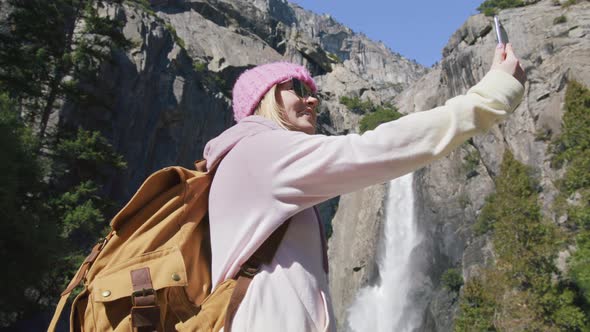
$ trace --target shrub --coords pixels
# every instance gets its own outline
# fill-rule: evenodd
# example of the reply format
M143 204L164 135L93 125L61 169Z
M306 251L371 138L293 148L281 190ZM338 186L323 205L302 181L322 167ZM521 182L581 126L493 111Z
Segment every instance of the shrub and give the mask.
M444 287L450 291L459 292L460 288L464 283L462 275L458 269L452 268L445 271L441 277L441 281Z
M202 73L206 71L207 69L207 63L203 62L200 62L196 61L193 63L193 67L196 72Z
M480 213L474 226L474 231L476 235L482 235L492 230L497 219L495 206L496 194L494 193L486 197L486 202Z
M579 292L580 302L584 303L587 311L590 304L590 177L589 173L590 163L590 127L590 90L576 81L571 81L568 85L566 92L562 134L553 144L551 148L555 154L552 159L553 164L559 166L566 164L567 168L564 176L560 183L559 187L562 192L557 201L563 203L572 194L577 193L580 197L577 204L566 207L570 226L579 231L575 236L576 251L572 255L568 261L569 275Z
M378 126L383 123L396 120L403 116L402 114L398 112L394 107L377 107L375 111L365 115L361 120L359 129L362 134L366 131L375 129Z
M375 129L380 124L398 119L403 116L394 106L388 103L381 105L376 105L370 100L363 101L358 97L348 97L344 96L339 99L340 103L348 108L351 112L359 114L364 114L360 121L359 127L361 134L366 131Z
M582 296L586 305L590 305L590 232L584 231L583 233L577 236L576 240L577 250L573 253L568 262L569 264L569 272L572 279L580 290Z
M459 306L460 308L460 314L455 323L454 332L485 331L497 331L493 323L494 314L497 306L494 295L486 285L486 281L479 277L471 278L465 285Z
M480 160L480 155L478 150L474 148L473 150L469 151L464 160L462 167L468 179L476 175L477 175L476 169L479 164Z
M175 28L171 25L170 24L166 24L165 26L166 28L171 34L176 44L177 44L183 49L185 49L185 44L184 40L180 37L178 35Z
M551 129L541 128L542 129L538 129L535 134L535 141L543 141L545 142L550 140L552 134L552 130Z
M590 149L590 90L574 80L568 83L565 99L565 112L562 120L564 129L561 135L550 146L550 150L554 155L551 161L553 167L561 167L566 162L570 162L575 158L584 154L583 159L590 157L587 153ZM569 192L576 189L573 187L568 189ZM587 164L586 161L581 164Z
M579 3L581 1L579 0L569 0L565 2L562 5L562 7L566 8L575 4Z
M342 63L343 61L337 54L333 53L327 52L327 55L328 59L334 63Z
M492 16L497 14L498 10L510 8L521 7L526 5L524 1L520 0L486 0L476 9L487 16Z
M348 110L354 113L361 114L369 112L374 109L374 104L369 100L363 101L358 97L349 97L343 96L338 100L342 105L346 106Z
M567 19L565 15L563 15L556 17L553 21L553 23L554 25L563 23L567 22Z

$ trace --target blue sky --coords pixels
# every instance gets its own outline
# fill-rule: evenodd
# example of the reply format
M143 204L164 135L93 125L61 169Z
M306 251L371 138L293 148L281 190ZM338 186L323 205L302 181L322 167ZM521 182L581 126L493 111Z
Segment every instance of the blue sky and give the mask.
M347 26L357 33L361 32L374 40L381 40L394 51L425 66L429 67L441 58L442 50L451 36L466 20L469 16L478 13L476 9L484 0L406 0L402 1L390 0L288 0L318 14L328 13L337 21Z

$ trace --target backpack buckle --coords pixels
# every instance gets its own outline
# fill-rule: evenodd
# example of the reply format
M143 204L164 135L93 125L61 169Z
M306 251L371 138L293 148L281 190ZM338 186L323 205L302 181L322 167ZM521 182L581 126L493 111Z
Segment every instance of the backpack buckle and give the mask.
M157 303L157 292L152 288L148 288L150 289L143 288L143 289L135 291L131 294L131 298L133 306L137 306L138 305L140 306L148 304L153 304Z
M245 266L241 266L240 269L241 274L247 277L252 278L260 271L260 267Z

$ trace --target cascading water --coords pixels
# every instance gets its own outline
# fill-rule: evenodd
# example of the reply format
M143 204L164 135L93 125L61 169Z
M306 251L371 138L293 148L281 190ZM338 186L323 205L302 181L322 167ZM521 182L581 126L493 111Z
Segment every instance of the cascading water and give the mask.
M419 244L420 240L414 220L414 197L412 187L413 175L409 174L393 180L389 184L388 200L386 211L386 222L384 233L384 247L385 251L378 254L378 265L381 284L360 289L354 302L348 312L348 320L351 330L358 332L374 331L379 332L411 332L419 324L418 315L409 311L408 295L412 278L410 255L413 249Z

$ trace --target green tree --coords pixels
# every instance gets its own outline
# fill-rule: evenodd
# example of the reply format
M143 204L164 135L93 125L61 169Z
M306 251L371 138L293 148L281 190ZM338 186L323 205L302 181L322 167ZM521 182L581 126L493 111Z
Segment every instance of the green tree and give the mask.
M21 111L27 112L29 122L38 124L37 132L40 140L44 140L50 115L59 107L58 101L65 99L78 99L85 96L78 84L81 80L90 80L95 77L101 63L109 59L112 47L125 48L130 45L121 32L122 23L98 15L97 9L100 3L93 0L9 0L14 9L8 20L13 29L10 34L0 39L0 91L7 91L10 96L21 103ZM82 28L76 31L77 26Z
M10 270L0 276L3 297L0 301L0 326L7 326L14 322L1 318L12 317L18 319L40 310L43 305L52 305L65 284L70 279L88 250L104 231L117 206L106 198L102 188L109 176L126 165L122 158L96 128L72 128L60 122L50 134L47 130L49 116L66 102L75 105L74 109L81 110L101 104L85 87L95 83L101 66L118 49L125 49L130 45L121 32L123 23L98 14L101 2L89 0L9 0L12 7L7 26L12 27L9 34L0 34L0 115L1 145L4 163L0 177L0 206L5 214L5 220L1 226L0 255Z
M564 163L568 163L568 170L563 183L565 191L570 194L579 189L590 187L590 151L590 93L588 89L576 81L572 81L568 85L566 92L565 112L563 118L563 133L551 144L551 150L554 154L552 161L553 167L561 167Z
M41 276L50 266L56 237L56 230L45 218L48 211L41 198L46 187L42 181L43 171L36 154L38 144L35 135L24 124L18 115L15 103L5 94L0 94L0 147L2 163L0 163L0 210L3 216L0 226L0 259L5 266L1 277L0 288L2 295L0 299L0 312L19 312L29 308L34 310L36 299L33 291L26 297L24 290L40 288Z
M519 330L524 328L542 331L585 331L588 327L588 320L580 303L576 288L557 270L554 262L563 239L560 231L554 224L543 219L538 202L539 186L530 168L518 162L508 150L503 157L500 174L496 179L496 192L486 201L478 222L479 233L489 232L495 249L496 261L494 265L482 271L480 277L466 281L465 291L460 300L461 313L456 322L456 331L471 331L469 327L478 326L482 329L475 330Z
M587 313L586 320L590 320L590 278L590 152L590 89L575 81L568 82L565 98L565 110L563 118L562 134L553 143L550 147L550 152L553 152L552 165L556 167L566 166L566 171L564 176L558 184L562 195L556 200L566 207L558 210L564 210L568 218L568 226L573 230L575 249L569 260L569 275L578 292L579 300ZM578 197L573 204L566 204L567 198L573 198Z

